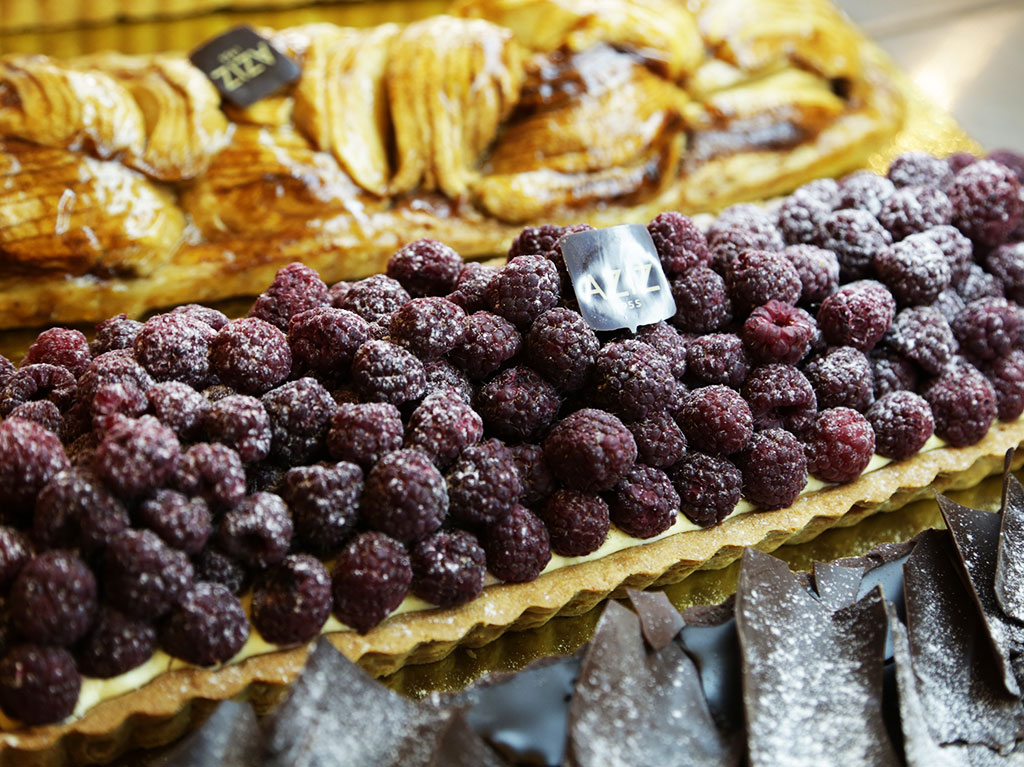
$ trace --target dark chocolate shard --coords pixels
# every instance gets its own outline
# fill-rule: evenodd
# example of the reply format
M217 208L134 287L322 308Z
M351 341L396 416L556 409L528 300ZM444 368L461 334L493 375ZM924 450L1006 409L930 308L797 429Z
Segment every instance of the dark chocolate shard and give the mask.
M995 595L1002 610L1011 618L1024 623L1024 489L1014 475L1007 471L1004 489L1004 499L995 576Z
M198 765L217 765L221 767L253 767L260 764L260 733L256 715L252 707L247 703L225 701L221 702L201 727L190 734L171 749L144 762L146 767L194 767Z
M865 570L865 566L845 566L834 563L815 562L813 566L813 579L814 587L822 602L834 611L850 605L857 601L859 588Z
M682 616L663 592L650 592L627 589L627 595L640 621L643 637L652 650L660 650L671 642L683 627Z
M1008 693L1019 697L1020 689L1011 661L1024 647L1024 627L1008 619L1001 609L994 585L997 577L997 550L999 545L1001 520L999 515L962 506L937 493L936 497L945 522L954 542L957 559L964 580L980 612L993 655L998 661L1001 671L1003 686Z
M712 606L695 606L683 611L685 625L679 636L679 643L697 666L703 690L713 716L720 729L726 732L732 732L743 728L742 689L739 647L733 610L734 598L730 597L724 604Z
M735 610L742 662L750 767L785 764L842 765L846 767L899 764L882 719L882 659L886 630L885 609L879 590L850 606L834 612L803 589L784 562L754 549L745 550L739 577Z
M667 767L732 767L738 763L739 753L735 738L730 745L716 728L705 700L695 666L676 643L671 643L660 651L648 654L645 649L637 615L615 602L608 602L585 656L570 708L566 767L631 767L635 765L657 765Z
M998 660L992 653L987 631L979 618L973 599L957 573L950 537L945 531L926 531L918 537L914 550L904 566L904 584L908 634L914 673L929 730L939 745L951 743L983 744L1000 751L1011 749L1016 739L1024 730L1024 712L1019 699L1006 693Z
M507 767L507 762L499 758L495 753L468 724L464 712L456 709L446 728L431 762L431 767Z

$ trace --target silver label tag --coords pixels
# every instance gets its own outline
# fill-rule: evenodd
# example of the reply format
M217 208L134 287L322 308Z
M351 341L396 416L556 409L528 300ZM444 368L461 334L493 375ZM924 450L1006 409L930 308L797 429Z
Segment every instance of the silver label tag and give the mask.
M582 315L594 330L605 331L627 328L635 332L638 326L652 324L672 317L677 312L669 283L664 273L654 244L646 227L639 225L623 225L605 229L584 231L564 237L560 242Z

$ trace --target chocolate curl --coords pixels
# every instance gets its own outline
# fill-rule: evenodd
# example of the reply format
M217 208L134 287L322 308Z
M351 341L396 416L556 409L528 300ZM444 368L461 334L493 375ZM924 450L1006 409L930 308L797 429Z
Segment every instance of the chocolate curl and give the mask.
M865 572L865 566L846 566L834 563L816 562L813 565L813 585L824 604L834 611L849 606L857 600L859 588Z

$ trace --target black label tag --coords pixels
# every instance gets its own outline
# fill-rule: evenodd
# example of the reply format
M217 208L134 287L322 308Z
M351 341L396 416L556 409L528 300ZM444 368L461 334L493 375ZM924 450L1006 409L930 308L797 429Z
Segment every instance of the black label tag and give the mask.
M208 76L225 99L240 107L246 107L274 93L284 85L297 80L302 72L297 64L279 51L250 27L243 25L232 29L202 45L190 55L191 62Z
M598 230L585 231L563 237L560 243L582 314L589 325L596 330L605 331L627 328L635 332L638 326L652 324L671 317L677 312L669 283L664 273L654 244L646 228L641 225L624 225Z

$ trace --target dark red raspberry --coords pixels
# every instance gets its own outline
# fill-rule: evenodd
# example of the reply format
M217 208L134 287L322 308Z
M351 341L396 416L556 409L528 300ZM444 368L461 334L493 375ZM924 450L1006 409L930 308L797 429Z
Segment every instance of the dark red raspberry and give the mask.
M834 253L810 244L792 245L782 250L781 254L789 260L796 270L802 286L799 302L805 304L817 304L833 293L838 288L840 273L839 263Z
M590 408L577 411L556 424L544 442L545 457L552 472L570 489L601 491L611 489L632 466L637 456L636 443L628 429L613 415L604 411Z
M396 405L420 399L425 394L425 376L423 363L410 352L389 341L371 340L363 344L356 352L352 367L353 382L357 392L367 400L387 402Z
M68 548L81 547L85 552L92 553L104 547L118 534L129 527L131 522L127 509L88 469L72 468L56 474L40 492L35 507L32 532L33 541L41 548Z
M202 434L204 420L210 409L210 402L201 394L186 384L175 381L156 384L145 393L150 411L160 422L174 430L178 437L183 440L194 440Z
M731 205L720 212L718 216L710 225L708 229L708 237L717 237L722 230L737 227L755 231L763 231L773 226L773 217L767 213L764 207L754 203L744 202Z
M816 397L812 386L805 376L795 368L780 364L772 364L759 367L752 371L743 385L742 394L750 409L755 430L782 428L798 434L813 423L817 410Z
M398 281L387 276L378 274L358 281L351 285L341 302L334 305L339 308L354 312L370 323L376 323L410 300L410 296Z
M22 403L12 410L8 418L18 418L35 422L42 426L59 437L65 435L65 423L64 418L56 405L47 399Z
M293 519L295 539L303 550L326 556L336 553L356 528L360 496L363 489L363 471L357 466L346 461L334 464L292 468L286 473L279 489L280 494L287 504Z
M118 609L134 617L152 620L166 613L193 583L194 571L186 554L170 547L152 530L126 530L114 537L105 551L103 577L104 599Z
M330 305L336 308L342 308L343 301L354 283L347 281L340 281L330 286L328 292Z
M803 372L814 389L818 406L821 410L838 407L846 407L860 411L864 410L874 401L874 390L871 364L865 354L852 347L832 347L826 353L813 357L803 367Z
M999 420L1010 421L1017 419L1024 411L1024 352L1018 349L1014 349L1007 355L997 359L984 368L984 373L994 387L997 399Z
M7 416L18 406L27 402L39 400L50 400L61 410L66 410L73 402L77 392L75 377L66 368L43 363L23 366L9 378L6 385L0 393L0 415Z
M333 572L333 595L334 613L341 622L364 634L381 622L402 603L409 591L412 575L409 555L400 543L378 532L366 532L353 539L338 556Z
M550 496L541 515L548 529L551 550L560 555L571 557L584 556L597 550L604 542L610 527L609 505L598 495L574 490L560 489Z
M450 499L452 516L455 520L469 526L476 527L493 523L506 513L523 494L523 484L512 452L498 440L492 438L481 444L466 448L453 465L447 475L448 494Z
M678 310L671 321L682 331L692 333L709 333L725 327L732 319L732 306L723 277L706 267L699 267L673 279L671 284L672 294Z
M667 276L672 277L683 274L694 268L710 266L711 256L705 236L689 217L673 211L659 213L647 226L663 268Z
M467 314L487 309L487 300L486 296L488 287L498 272L497 268L476 262L471 262L464 265L457 280L455 289L447 295L448 300L463 308Z
M738 255L745 250L753 250L777 252L785 246L785 240L775 224L764 214L759 211L756 216L747 217L744 221L730 220L726 210L710 227L707 235L709 247L712 255L712 267L717 272L724 274Z
M886 200L878 216L878 220L890 233L896 241L902 240L910 235L950 223L952 215L952 206L946 194L937 188L925 186L907 186L899 189Z
M755 307L774 299L787 304L794 304L799 300L801 293L801 285L798 273L788 258L781 253L748 249L740 252L731 262L725 272L725 282L734 306L741 312L746 312Z
M381 456L402 446L404 428L398 408L388 403L340 404L332 417L327 436L327 445L330 455L336 460L353 462L368 470Z
M946 158L947 163L954 174L960 170L978 160L978 157L968 152L955 152Z
M576 224L564 228L561 235L551 248L544 252L544 256L555 265L559 275L562 305L570 308L577 309L572 282L565 260L561 245L561 240L570 235L586 231L593 231L594 227L587 224ZM509 261L513 258L510 250Z
M772 299L762 306L755 308L750 314L743 326L743 342L749 356L757 362L777 362L794 364L806 355L817 332L814 320L807 312L794 306Z
M150 375L135 359L130 349L124 349L108 352L94 358L85 372L78 380L77 395L81 402L90 403L99 389L105 384L130 381L143 391L147 391L154 383Z
M232 321L219 331L211 346L210 353L211 366L222 383L235 389L241 394L260 395L287 379L291 371L292 361L291 351L284 333L276 327L258 318L251 317Z
M445 392L460 399L469 405L475 395L475 389L465 374L453 366L446 360L438 360L425 364L424 368L426 384L426 396L437 393Z
M0 662L0 707L6 715L29 726L57 723L72 715L77 704L82 681L71 654L63 648L42 646L30 644L19 644L12 648Z
M228 661L242 648L249 636L250 628L244 609L239 601L228 588L218 583L198 582L184 595L176 607L168 614L159 627L159 640L161 648L172 656L199 666L211 666Z
M329 303L328 289L315 270L296 262L279 269L271 285L256 299L247 316L261 319L284 331L288 330L290 320L297 314Z
M608 409L626 420L638 420L668 407L673 388L674 378L667 359L648 344L637 340L627 340L609 343L598 352L591 374L591 385L595 399Z
M516 257L500 269L498 274L488 286L487 299L492 311L520 327L528 327L537 317L557 304L560 296L560 277L554 264L545 257L537 255Z
M103 321L97 325L94 339L89 345L91 354L95 357L114 350L129 349L133 346L135 336L142 327L143 323L129 319L124 313Z
M290 465L305 463L315 459L323 449L330 420L335 410L335 403L329 392L316 379L305 377L282 385L264 394L261 401L270 419L272 436L271 457Z
M734 389L720 385L713 385L691 391L686 397L681 410L675 416L691 448L717 455L727 455L743 450L753 434L751 409Z
M779 228L786 242L791 245L811 243L815 240L818 230L831 213L833 209L832 201L824 200L817 196L798 189L781 203L779 210ZM835 194L838 196L838 186Z
M370 527L404 542L418 540L438 529L447 515L449 502L447 489L442 475L427 457L417 450L398 450L383 456L367 475L362 500L361 510L363 521Z
M332 593L331 578L325 566L315 557L305 554L293 554L257 578L254 585L251 607L252 624L266 641L280 645L288 645L306 642L317 636L330 615L332 608Z
M958 313L966 307L966 303L953 288L949 288L938 296L932 306L935 309L941 314L948 324L952 322Z
M874 216L878 215L885 200L895 192L895 185L887 178L867 170L861 170L844 177L840 183L839 198L835 209L857 209L865 211Z
M293 522L284 501L278 495L267 492L259 492L246 498L222 517L217 533L219 547L227 554L238 559L247 566L259 569L275 564L283 560L289 550L293 534Z
M1002 243L1021 221L1024 207L1020 197L1020 181L1011 169L990 160L981 160L964 168L956 174L948 189L948 194L953 207L952 223L973 241L986 246L996 246Z
M933 227L913 236L929 239L936 244L943 253L950 267L951 279L953 285L959 284L967 275L973 260L973 247L971 241L952 225L944 225Z
M408 350L424 361L434 361L442 357L461 342L467 317L463 308L446 299L438 297L425 297L413 299L392 313L389 318L390 340Z
M804 437L808 468L816 477L827 482L846 483L858 478L870 461L875 449L875 437L871 425L863 415L849 408L840 407L822 411Z
M897 461L915 455L933 434L935 426L931 408L923 398L910 391L894 391L882 397L869 408L865 414L875 434L875 451L879 454Z
M518 354L522 343L521 335L508 320L488 312L476 312L467 318L462 341L449 354L449 360L472 379L477 380L484 378L501 368L506 362Z
M193 303L179 306L172 309L170 313L175 314L184 314L205 323L215 330L219 330L228 323L229 319L224 313L211 307Z
M892 244L892 237L873 215L864 210L854 209L843 209L832 213L826 220L819 231L816 244L825 249L834 252L840 264L841 275L844 281L860 279L868 274L875 255L878 251Z
M682 379L686 373L687 351L687 345L682 336L671 326L662 320L657 323L639 327L634 337L635 339L651 346L665 358L669 365L672 375L678 379Z
M544 461L543 449L540 445L529 443L522 443L507 447L512 455L520 480L521 488L519 499L522 503L530 507L537 506L546 500L557 488L557 483Z
M269 455L272 438L270 419L262 403L256 398L243 395L231 395L213 403L203 422L206 433L210 440L224 444L234 449L245 464L261 461Z
M734 510L740 499L742 486L742 476L740 470L727 459L696 452L691 452L669 470L669 476L680 500L679 509L691 522L702 527L710 527L720 522Z
M1016 151L1003 149L993 151L988 154L987 159L998 163L1012 170L1019 179L1024 183L1024 155Z
M909 390L913 391L917 388L918 375L914 364L899 354L885 349L875 348L870 357L872 367L875 399L877 399L892 391Z
M239 455L228 446L217 443L199 443L190 447L180 459L172 484L180 491L190 496L200 496L212 510L218 511L234 508L246 495L246 476Z
M97 609L97 582L92 572L81 559L68 551L50 551L37 555L21 568L11 588L8 603L12 620L20 635L29 641L45 644L68 646L84 636L91 626Z
M476 538L470 533L460 530L451 530L436 533L418 542L411 550L410 557L413 576L412 591L415 595L433 604L443 607L452 607L466 603L476 598L482 592L486 571L486 555Z
M742 493L745 498L763 510L780 509L792 505L807 484L807 461L803 446L792 433L782 429L769 429L755 434L746 450L735 459L743 479Z
M370 338L369 324L360 316L352 312L328 306L322 306L302 312L292 317L288 329L288 339L294 363L297 369L332 378L342 377L347 373L356 350Z
M555 419L561 406L561 397L553 386L528 367L514 367L501 372L481 387L474 403L489 432L501 438L515 441L531 439L542 435Z
M89 677L105 679L116 677L141 665L150 659L156 647L156 630L150 623L130 617L110 607L101 606L90 634L75 648L75 660L80 671Z
M895 314L895 300L887 288L880 283L872 280L862 280L845 285L823 302L817 316L818 327L829 344L836 346L852 346L866 352L873 348L889 328Z
M207 324L187 314L161 314L150 318L136 336L133 345L136 358L157 381L177 380L197 388L205 386L210 376L210 349L217 332Z
M931 408L935 423L935 433L956 448L976 443L984 437L998 414L996 393L992 385L979 371L969 364L950 366L942 375L932 381L922 393Z
M671 414L667 412L652 414L647 419L630 424L629 428L636 442L638 451L637 462L658 468L665 468L675 463L685 454L687 439Z
M710 334L692 339L687 346L687 362L689 374L706 383L727 385L735 388L741 386L750 371L750 364L740 336L732 334Z
M502 581L513 583L529 582L537 578L551 559L551 549L548 531L542 520L532 512L519 504L514 504L508 512L487 530L484 542L488 570Z
M573 391L582 387L586 381L600 347L596 334L578 312L564 308L555 308L544 313L535 320L526 338L526 358L530 365L544 376L562 391Z
M1022 321L1016 306L1001 298L990 297L971 302L957 315L952 324L952 329L963 353L972 359L984 361L992 360L1005 355L1015 346L1022 333Z
M17 369L13 363L0 353L0 390L4 389L3 388Z
M632 537L643 539L651 538L667 530L676 520L680 505L680 499L669 477L660 469L637 464L623 477L607 495L611 519L618 527Z
M135 418L145 413L149 406L148 396L129 380L127 381L107 384L101 387L93 398L91 405L91 420L94 428L100 431L105 431L110 429L112 425L125 418Z
M955 285L956 291L966 304L986 297L995 297L1002 298L1004 294L1002 283L995 276L984 271L980 265L972 263L969 268L965 277Z
M211 517L208 505L201 497L189 497L175 491L162 489L139 505L135 515L138 524L153 531L170 546L190 554L196 554L203 549L212 531Z
M544 254L553 249L558 241L566 232L565 227L549 224L524 228L514 239L509 249L507 257L509 261L521 255L533 255Z
M5 595L8 587L22 568L30 559L32 555L32 549L28 537L22 532L12 527L0 525L0 589Z
M447 468L463 449L480 441L484 432L483 420L480 415L450 390L443 390L427 396L413 412L406 430L404 446L421 450L441 469Z
M460 255L447 245L431 239L421 239L403 246L388 261L386 270L387 276L398 281L412 297L431 296L442 296L452 291L463 267L463 261Z
M22 367L32 364L45 363L66 368L77 379L85 372L91 360L92 356L87 339L81 331L64 328L51 328L40 333L30 347L21 363Z
M249 586L249 574L244 566L237 560L212 547L207 547L193 558L196 581L206 581L219 583L225 586L235 595L241 595Z
M111 426L96 449L93 465L96 474L118 495L127 499L137 498L151 490L162 486L174 474L180 455L180 445L174 432L151 416L143 416L138 419L124 419Z
M898 313L885 339L885 345L918 365L927 373L938 374L949 364L957 350L958 346L952 330L946 320L938 310L929 306L907 308Z
M942 188L948 185L953 179L953 174L947 162L923 151L910 151L902 154L893 160L889 168L887 176L897 188L916 186L929 186Z
M985 269L1001 283L1006 297L1018 303L1024 303L1024 243L1014 243L1001 246L990 252L985 258Z
M911 237L878 251L875 256L875 272L901 305L926 305L931 303L950 285L950 271L948 262L938 246L929 238Z

